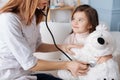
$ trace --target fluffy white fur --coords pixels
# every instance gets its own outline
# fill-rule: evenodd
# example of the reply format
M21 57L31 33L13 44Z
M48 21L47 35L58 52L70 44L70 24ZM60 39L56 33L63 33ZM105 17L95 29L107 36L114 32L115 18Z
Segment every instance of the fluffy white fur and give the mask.
M75 53L75 56L71 56L73 57L77 60L79 60L85 62L92 63L92 62L96 63L97 59L96 57L98 57L108 55L113 53L115 48L115 43L113 39L113 38L108 30L108 28L104 25L99 25L95 28L97 29L89 35L86 39L86 41L83 48L79 49L73 48L74 49L70 49ZM115 59L109 59L108 61L101 64L96 64L95 67L90 67L90 69L87 74L88 75L76 77L73 77L69 71L65 70L59 70L58 72L58 76L63 79L66 80L105 80L103 79L110 80L120 80L118 65L114 60Z

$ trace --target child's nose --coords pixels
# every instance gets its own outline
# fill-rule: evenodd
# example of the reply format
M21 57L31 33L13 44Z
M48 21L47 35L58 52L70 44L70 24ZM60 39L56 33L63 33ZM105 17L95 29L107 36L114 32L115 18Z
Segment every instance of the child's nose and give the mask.
M77 24L78 24L78 20L74 20L74 23Z

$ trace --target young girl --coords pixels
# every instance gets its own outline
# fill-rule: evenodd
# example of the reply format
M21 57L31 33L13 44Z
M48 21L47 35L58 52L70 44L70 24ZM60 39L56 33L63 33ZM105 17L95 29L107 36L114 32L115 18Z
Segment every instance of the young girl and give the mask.
M75 44L79 45L78 44L82 46L80 47L83 47L86 39L88 35L94 31L96 27L99 23L97 11L95 9L88 5L81 5L77 7L73 13L71 20L72 28L72 33L66 38L65 43L66 44ZM101 63L106 61L111 58L112 58L111 54L110 56L105 56L98 58L98 59L97 63ZM66 75L62 75L60 71L58 71L58 76L64 79L70 79L66 77L66 76L70 74L68 74L65 76ZM62 54L61 59L63 60L67 60ZM74 54L76 53L70 55L70 57L72 57L74 59L73 55L76 55ZM74 80L74 78L72 79Z
M86 38L90 33L94 31L96 27L99 23L97 11L95 9L88 5L81 5L77 7L74 11L71 18L72 30L71 34L65 39L64 43L67 44L78 44L76 45L80 44L82 48L83 44L84 46L84 42ZM73 55L74 55L74 53L70 53Z

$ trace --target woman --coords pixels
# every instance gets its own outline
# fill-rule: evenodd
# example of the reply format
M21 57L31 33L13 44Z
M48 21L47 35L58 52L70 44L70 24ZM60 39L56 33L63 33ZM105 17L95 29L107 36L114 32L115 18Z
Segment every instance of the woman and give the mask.
M43 9L48 4L48 0L9 0L7 4L3 7L0 10L0 34L0 80L61 80L61 79L53 77L53 76L43 74L39 74L31 75L31 72L37 71L52 70L65 69L70 71L73 75L73 76L77 76L81 74L85 74L87 71L88 70L87 63L80 62L76 61L72 61L56 62L42 60L35 57L33 55L34 52L39 51L46 52L57 51L57 50L53 44L46 44L41 42L41 39L38 27L37 28L38 25L41 21L43 16L40 11L39 9ZM61 49L69 53L71 53L70 48L75 47L77 46L73 45L58 45Z

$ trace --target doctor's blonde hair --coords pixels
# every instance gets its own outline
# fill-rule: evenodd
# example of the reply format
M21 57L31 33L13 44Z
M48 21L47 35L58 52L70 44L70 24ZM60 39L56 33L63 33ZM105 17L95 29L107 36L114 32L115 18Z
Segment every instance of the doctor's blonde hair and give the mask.
M32 19L35 13L36 17L36 22L38 25L40 21L41 22L43 15L40 13L38 13L37 8L37 6L39 2L39 0L10 0L0 9L0 13L7 12L12 12L16 14L20 15L27 25L31 24Z

